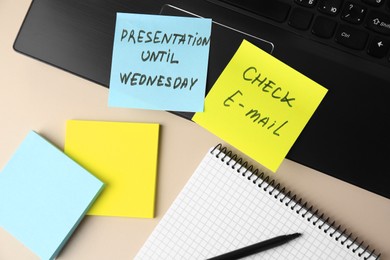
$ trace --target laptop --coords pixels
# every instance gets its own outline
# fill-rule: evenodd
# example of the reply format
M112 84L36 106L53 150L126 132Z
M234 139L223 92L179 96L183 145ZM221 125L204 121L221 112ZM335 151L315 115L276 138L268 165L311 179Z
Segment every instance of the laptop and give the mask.
M390 102L386 99L390 98L390 0L261 0L257 1L243 0L147 0L34 0L31 5L14 43L14 50L94 82L108 88L109 81L116 12L138 13L205 17L213 19L207 87L208 92L244 38L248 40L328 89L328 93L286 157L294 161L384 197L390 198ZM193 114L174 112L179 116L190 120Z

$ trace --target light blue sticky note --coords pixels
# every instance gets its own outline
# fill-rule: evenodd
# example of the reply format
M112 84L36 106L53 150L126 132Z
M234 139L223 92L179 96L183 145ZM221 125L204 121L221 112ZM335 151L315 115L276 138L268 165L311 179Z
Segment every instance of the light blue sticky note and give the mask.
M117 13L109 91L109 106L161 110L196 112L203 111L208 63L212 19L201 18L122 13Z
M102 189L104 184L35 132L31 131L24 140L0 173L0 226L7 231L42 259L54 259L58 254L87 211L90 206Z

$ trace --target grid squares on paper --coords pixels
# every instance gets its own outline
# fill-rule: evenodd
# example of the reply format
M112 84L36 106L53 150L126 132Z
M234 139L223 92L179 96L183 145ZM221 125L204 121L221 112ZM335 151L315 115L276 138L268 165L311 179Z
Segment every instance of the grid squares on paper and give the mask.
M185 186L139 252L135 259L204 259L221 254L277 236L297 232L302 233L302 236L281 246L247 257L250 259L359 259L357 255L338 242L327 233L313 225L300 215L247 178L248 174L244 176L222 161L209 151Z

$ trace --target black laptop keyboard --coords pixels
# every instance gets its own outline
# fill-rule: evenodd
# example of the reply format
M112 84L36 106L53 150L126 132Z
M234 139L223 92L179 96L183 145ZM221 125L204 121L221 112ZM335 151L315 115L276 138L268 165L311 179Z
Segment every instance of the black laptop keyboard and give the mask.
M331 46L372 61L390 67L390 0L352 0L350 1L340 0L242 0L213 0L224 6L243 13L247 13L256 18L256 16L268 19L270 21L312 40L319 41L327 45Z

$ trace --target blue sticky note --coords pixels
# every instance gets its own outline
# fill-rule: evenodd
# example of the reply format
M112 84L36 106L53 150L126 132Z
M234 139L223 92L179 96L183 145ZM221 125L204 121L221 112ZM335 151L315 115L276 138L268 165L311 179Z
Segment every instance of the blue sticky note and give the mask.
M212 20L206 18L184 17L156 15L117 13L110 80L109 93L109 106L161 110L196 112L203 111L204 103Z
M31 131L24 140L0 173L0 226L6 230L38 256L42 259L54 259L58 254L81 220L90 206L102 189L104 184L35 132Z

